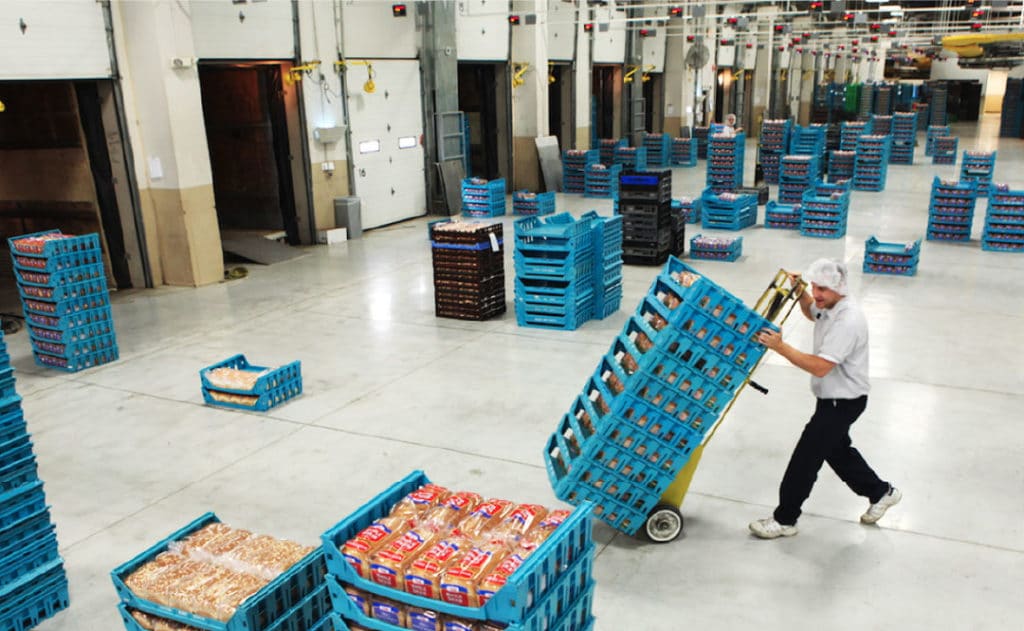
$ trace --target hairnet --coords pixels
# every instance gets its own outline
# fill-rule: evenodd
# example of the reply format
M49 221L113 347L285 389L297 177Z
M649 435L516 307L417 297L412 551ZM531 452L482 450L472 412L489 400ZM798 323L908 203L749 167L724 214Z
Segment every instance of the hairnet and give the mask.
M824 288L830 289L843 296L848 294L847 280L848 276L847 268L844 263L831 259L818 259L811 264L803 276L804 280Z

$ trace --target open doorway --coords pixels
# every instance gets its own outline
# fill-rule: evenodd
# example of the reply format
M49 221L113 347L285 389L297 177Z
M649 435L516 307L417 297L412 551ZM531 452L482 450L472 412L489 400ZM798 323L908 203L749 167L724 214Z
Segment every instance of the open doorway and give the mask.
M645 115L645 130L650 133L662 133L664 129L664 75L660 73L642 74Z
M594 99L594 118L592 126L598 139L617 139L622 137L622 85L623 75L621 66L613 65L594 65L592 73L592 95Z
M549 114L549 133L557 137L559 148L563 150L575 148L574 91L574 75L570 63L551 63L549 67L549 84L548 88Z
M282 81L283 63L201 63L199 69L202 102L219 228L224 232L241 231L284 236L290 244L300 244L299 223L289 141L289 122Z
M459 109L465 113L470 139L470 171L467 175L492 179L505 177L508 182L511 174L510 161L510 102L508 69L506 63L476 63L458 62Z

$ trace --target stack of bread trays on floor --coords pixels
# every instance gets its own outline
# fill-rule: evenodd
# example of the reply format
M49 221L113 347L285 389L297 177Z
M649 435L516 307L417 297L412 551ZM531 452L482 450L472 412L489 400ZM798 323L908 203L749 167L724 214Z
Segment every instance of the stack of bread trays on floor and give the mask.
M37 466L21 405L21 398L15 393L13 371L3 338L0 333L0 629L7 631L27 631L67 607L69 603L68 586L54 528L44 494L43 483L37 478Z

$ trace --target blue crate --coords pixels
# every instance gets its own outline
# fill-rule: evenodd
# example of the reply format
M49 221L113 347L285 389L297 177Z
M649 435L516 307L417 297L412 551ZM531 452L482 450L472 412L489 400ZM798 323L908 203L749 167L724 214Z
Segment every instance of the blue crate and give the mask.
M908 265L915 264L919 258L921 249L921 240L919 239L911 243L894 243L882 242L872 235L865 242L865 261L868 262L889 265ZM872 257L869 262L868 256Z
M24 271L51 274L73 270L84 266L103 265L103 256L101 250L85 250L43 258L34 257L26 254L12 252L12 257L15 269Z
M697 148L698 142L696 138L673 138L672 145L670 163L671 166L687 167L695 167L697 163Z
M47 230L8 238L9 250L18 256L23 256L48 259L65 255L91 251L98 251L100 247L99 235L95 233L49 240L44 243L41 251L31 251L23 249L25 245L21 242L26 239L48 235L58 235L65 234L58 230Z
M757 224L757 217L756 210L742 213L730 219L718 219L706 213L704 215L702 219L702 227L706 229L711 229L737 231Z
M774 201L769 201L766 206L764 227L770 229L798 229L801 219L801 206L796 204L790 205L777 203Z
M3 530L46 508L45 498L42 481L36 480L18 486L8 491L0 493L0 530Z
M574 295L564 300L552 300L548 295L537 301L534 294L524 294L517 292L515 296L515 306L517 314L531 317L535 316L540 317L554 316L559 317L592 316L595 294L593 287L587 282Z
M526 327L565 330L575 330L594 317L593 308L581 309L573 313L564 315L532 313L522 311L517 302L516 309L517 326Z
M513 214L519 216L546 215L555 213L555 192L534 193L524 190L520 191L515 191L512 196L513 206Z
M63 344L70 344L84 342L96 337L112 335L113 331L111 320L105 320L97 323L85 325L63 330L47 328L30 324L28 328L30 336L33 340Z
M9 468L18 465L26 458L33 456L32 444L30 439L30 435L26 433L21 433L0 445L0 475Z
M14 583L0 586L0 631L28 631L36 627L44 620L67 608L69 604L68 586L62 563L58 560L37 569L31 573L23 576Z
M0 421L0 445L16 440L23 437L27 436L27 426L19 410L19 412L16 419L9 421Z
M52 302L31 298L21 298L23 306L26 312L59 318L68 315L83 311L98 309L109 306L109 295L107 291L78 298L64 300L59 302Z
M323 549L326 559L328 572L344 584L412 606L428 608L442 614L477 620L488 620L509 624L517 623L525 619L578 560L588 563L592 560L591 506L585 505L575 511L529 556L518 570L510 576L505 586L494 594L482 607L466 607L439 600L420 597L375 583L361 576L345 559L339 547L377 520L389 513L393 505L411 492L430 482L422 471L414 471L386 489L322 535Z
M513 255L516 276L540 279L565 280L570 282L593 274L595 269L593 251L589 249L567 253L563 256L538 256L546 251L533 252L529 250L517 249Z
M288 385L297 380L301 381L301 361L296 361L271 369L267 367L251 365L243 354L238 354L204 368L199 372L202 387L231 393L247 395L260 395L282 386ZM208 379L208 373L219 368L229 368L249 372L262 373L251 390L224 388L217 386Z
M332 615L334 615L329 593L326 586L318 592L310 596L305 603L296 607L289 613L278 619L267 631L334 631ZM127 631L147 631L136 620L132 615L132 611L123 604L118 604L118 610ZM321 618L313 618L314 614L321 610L326 611Z
M105 278L105 266L101 265L87 265L53 273L30 271L20 269L16 270L17 281L21 286L56 287Z
M116 344L112 347L92 353L89 353L72 358L67 358L39 352L34 353L34 359L36 364L43 367L60 370L71 373L83 370L115 361L119 358L119 351Z
M31 550L36 553L36 543L53 538L53 549L56 550L55 528L51 521L49 509L43 508L0 531L0 573L6 575L18 568L8 567L30 559L21 557L22 553ZM0 580L0 585L11 582L11 580Z
M251 404L242 404L229 401L218 400L219 389L202 388L202 395L206 404L241 410L265 412L298 396L302 393L302 378L295 380L289 381L260 395L241 395L250 397Z
M700 246L700 240L703 235L697 233L690 241L690 257L696 259L714 260L728 262L735 262L742 254L742 237L733 238L728 246L724 248L715 248Z
M12 583L19 578L61 559L59 553L56 535L51 530L51 534L25 541L9 553L0 556L0 585Z
M481 218L491 218L505 215L506 209L504 200L488 204L468 203L464 201L462 212L463 216Z
M221 521L213 512L205 514L157 543L111 572L111 578L120 600L124 605L153 615L210 631L268 631L276 621L323 587L325 571L323 552L318 548L244 601L229 621L223 622L206 618L187 612L157 604L135 595L125 584L125 579L140 567L168 549L170 543L181 540L209 524Z
M2 364L9 367L4 368L0 368L0 399L6 399L16 395L15 386L14 370L9 366L9 362Z
M799 231L801 236L818 238L837 239L845 237L846 231L846 227L836 228L828 228L816 226L802 226Z
M58 316L52 314L25 312L26 323L32 327L44 328L60 332L72 332L82 327L86 327L96 324L105 324L112 327L112 313L109 305L94 309L88 309Z
M77 283L52 286L18 285L20 297L36 300L41 300L51 302L58 302L92 296L101 294L105 296L109 296L105 277Z
M44 354L65 359L71 362L97 353L117 350L116 337L111 334L108 335L100 335L68 343L61 343L45 340L40 340L30 335L31 344L34 354Z
M590 245L592 241L592 218L575 219L571 214L564 212L545 217L525 217L514 221L515 247L536 250L545 249L555 251L575 250Z
M36 461L34 455L29 455L9 464L0 466L0 494L4 494L12 492L25 485L38 481Z
M562 158L563 168L583 170L589 165L600 161L600 151L595 148L590 150L565 150L562 154Z

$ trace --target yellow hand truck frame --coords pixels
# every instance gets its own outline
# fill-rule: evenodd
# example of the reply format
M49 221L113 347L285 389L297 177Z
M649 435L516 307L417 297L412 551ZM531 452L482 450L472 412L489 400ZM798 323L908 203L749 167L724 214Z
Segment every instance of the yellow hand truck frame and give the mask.
M657 505L653 508L641 529L648 539L656 543L667 543L676 539L683 531L683 518L680 510L705 448L726 417L745 386L749 384L766 395L767 389L752 381L749 374L699 446L693 450L688 461L662 495ZM768 320L781 326L788 318L806 290L807 284L799 278L794 284L790 282L790 273L780 269L755 305L753 309ZM751 376L764 358L763 354L750 371Z

